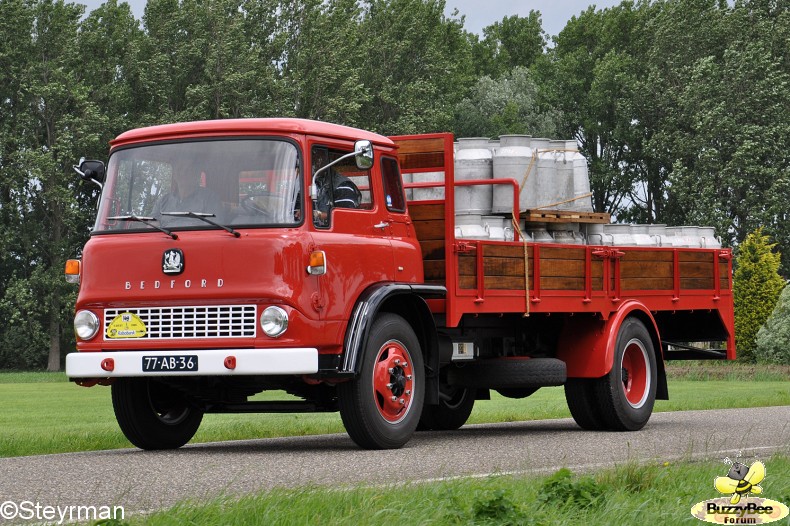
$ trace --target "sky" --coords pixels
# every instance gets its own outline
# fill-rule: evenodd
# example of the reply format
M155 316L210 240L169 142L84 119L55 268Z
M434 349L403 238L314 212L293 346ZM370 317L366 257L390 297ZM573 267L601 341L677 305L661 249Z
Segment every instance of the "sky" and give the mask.
M460 15L465 15L465 30L475 33L481 34L484 27L511 15L527 16L531 10L540 11L543 28L551 36L556 35L562 30L571 17L577 15L593 4L599 9L618 5L622 0L599 0L594 2L589 0L551 0L547 1L523 0L446 0L446 13L451 14L454 8L458 9Z
M557 35L572 16L577 15L593 3L589 0L551 0L547 1L523 0L446 0L446 14L450 15L456 7L461 15L465 15L465 27L468 31L480 34L483 28L507 16L516 15L527 16L532 9L541 12L544 30L550 35ZM137 18L142 18L145 6L147 0L127 0ZM86 12L90 12L102 4L104 0L73 0L87 6ZM621 0L598 0L595 4L599 9L619 4Z

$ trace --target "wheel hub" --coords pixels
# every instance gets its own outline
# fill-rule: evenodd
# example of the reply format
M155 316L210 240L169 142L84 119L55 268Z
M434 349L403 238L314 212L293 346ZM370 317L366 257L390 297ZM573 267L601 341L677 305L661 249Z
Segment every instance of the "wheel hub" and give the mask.
M642 343L636 339L629 341L622 356L621 369L622 381L625 397L629 405L635 408L642 407L646 401L650 388L650 369L647 351Z
M405 417L411 406L414 386L413 381L411 360L407 349L400 342L393 340L384 344L378 354L373 377L373 390L379 412L384 419L392 423L397 423Z

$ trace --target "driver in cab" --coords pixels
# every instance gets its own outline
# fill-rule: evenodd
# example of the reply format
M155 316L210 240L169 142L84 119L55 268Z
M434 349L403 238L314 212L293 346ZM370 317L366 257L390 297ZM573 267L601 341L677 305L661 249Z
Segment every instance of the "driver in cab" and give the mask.
M162 226L195 226L200 222L191 217L168 216L167 213L180 212L187 212L213 214L212 220L221 223L223 219L223 209L221 201L214 192L201 185L204 173L194 161L186 161L179 164L173 164L172 191L158 200L153 210L152 215L159 220Z
M331 208L359 208L361 199L360 191L350 179L342 175L331 167L319 174L315 180L317 188L317 198L314 204L314 221L317 226L328 227ZM322 167L329 163L329 151L325 148L314 148L312 154L312 173L314 174Z

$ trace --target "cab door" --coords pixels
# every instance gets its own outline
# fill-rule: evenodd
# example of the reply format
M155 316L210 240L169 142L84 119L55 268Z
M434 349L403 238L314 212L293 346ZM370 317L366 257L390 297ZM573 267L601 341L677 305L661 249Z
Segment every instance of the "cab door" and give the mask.
M393 260L396 276L396 281L407 282L423 282L423 265L420 246L416 237L413 225L407 210L405 195L398 163L394 157L383 155L378 160L380 168L380 175L384 199L384 207L387 211L386 218L390 240L393 248Z
M314 250L323 251L325 256L326 273L320 276L320 302L323 318L327 320L347 320L359 295L369 286L375 283L395 281L396 276L390 239L392 235L392 222L389 218L387 209L383 204L381 182L377 165L366 171L358 170L353 157L334 166L341 180L349 179L359 191L361 198L357 207L349 208L343 206L331 207L326 218L318 219L316 202L309 200L307 219L313 222ZM309 166L314 170L321 166L313 166L313 158L327 157L326 150L330 162L353 150L353 144L324 141L311 142Z

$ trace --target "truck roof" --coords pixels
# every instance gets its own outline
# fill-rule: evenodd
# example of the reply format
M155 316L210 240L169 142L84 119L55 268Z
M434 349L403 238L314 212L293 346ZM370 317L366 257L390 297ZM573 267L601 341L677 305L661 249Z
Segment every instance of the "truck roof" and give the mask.
M378 145L391 147L395 146L392 140L384 136L367 131L351 127L313 120L290 118L251 118L247 119L232 119L197 121L160 125L135 129L123 133L110 142L111 146L115 147L134 143L192 137L224 135L254 135L267 132L290 134L294 133L324 136L330 138L350 139L355 140L366 139Z

